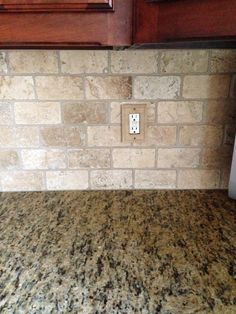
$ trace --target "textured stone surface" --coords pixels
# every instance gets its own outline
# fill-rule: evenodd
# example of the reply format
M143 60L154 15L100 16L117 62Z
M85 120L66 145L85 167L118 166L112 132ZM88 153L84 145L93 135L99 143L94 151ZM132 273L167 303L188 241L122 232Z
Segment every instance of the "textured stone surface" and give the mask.
M62 169L66 168L66 156L64 151L62 150L42 150L44 149L33 150L27 149L29 150L22 150L21 155L23 168L26 169L34 170L41 169L39 170L48 169Z
M79 171L75 170L73 171L48 171L46 174L47 189L50 190L70 190L87 189L88 187L88 172L84 170Z
M112 153L113 159L113 167L116 168L153 168L155 165L155 150L153 149L133 149L127 148L129 149L123 148L125 149L114 149Z
M57 124L61 123L61 114L60 103L50 102L42 102L44 103L36 102L22 102L18 103L15 103L14 107L15 119L16 123L19 124Z
M203 149L202 154L202 159L201 163L204 168L213 168L217 169L226 168L230 168L231 164L233 151L231 147L225 146L227 147L213 148L209 148Z
M158 165L157 163L158 168L195 168L199 166L200 160L200 155L201 151L200 149L188 148L172 148L170 149L159 149L158 152Z
M148 74L157 73L158 69L158 50L136 50L130 51L111 51L111 69L112 73L121 73L125 74L134 73L140 73Z
M193 169L189 170L180 170L179 173L178 184L178 188L183 189L214 189L219 188L220 178L220 172L216 170L202 170L198 169L194 170Z
M96 146L94 147L101 146L105 146L109 147L126 145L128 145L121 142L121 130L120 126L90 126L92 127L88 127L88 146Z
M0 127L0 146L1 148L8 147L23 147L21 148L28 147L37 147L39 144L39 134L38 129L31 127L25 127L14 128L8 127Z
M224 144L229 145L233 145L235 141L236 127L236 125L234 124L228 124L230 125L226 125L224 137Z
M0 125L8 125L12 123L13 122L13 118L12 114L11 107L10 103L4 102L0 102Z
M96 76L98 77L87 77L86 80L86 95L87 99L128 99L130 98L132 94L131 77L125 76L112 76L100 77Z
M78 76L39 76L35 78L36 90L39 100L75 100L84 98L83 83L83 79Z
M48 50L47 51L39 50L28 50L27 53L23 50L13 51L9 51L9 68L11 73L15 74L19 74L48 73L58 73L58 62L57 55L56 51L52 51Z
M7 73L7 66L6 57L6 53L1 51L0 52L0 74L4 74Z
M176 76L162 76L164 77L158 76L137 76L134 81L134 97L137 99L175 99L179 97L180 93L180 78Z
M208 68L208 51L206 50L191 50L187 51L179 50L171 50L169 51L165 51L161 53L160 67L160 71L163 73L195 73L206 72Z
M0 220L1 243L0 248L1 278L1 313L38 313L42 314L53 313L91 314L96 312L106 314L152 314L157 313L164 314L234 314L236 309L235 300L235 262L236 258L235 247L236 238L235 231L235 201L229 199L226 191L84 191L86 192L8 193L1 193Z
M43 175L41 172L29 171L3 171L1 172L0 173L0 178L1 186L3 191L39 191L44 189L44 184Z
M174 170L136 170L135 173L135 188L140 189L171 189L176 187L176 171Z
M236 121L236 110L235 101L233 100L211 100L207 102L205 118L208 123L224 124L227 123L235 123Z
M34 99L35 95L33 84L33 78L29 76L0 76L0 99L4 100L7 99L11 100L11 99L15 100L16 99Z
M91 188L94 189L130 189L132 186L132 171L128 170L95 170L91 172Z
M18 153L16 151L12 150L8 150L4 151L0 151L0 170L9 170L18 168L20 164L19 159Z
M212 50L210 62L210 68L211 72L219 73L222 72L235 72L236 64L236 51L234 50Z
M80 127L46 127L41 129L41 137L44 145L47 146L68 147L76 147L83 146L84 144L85 138L84 129Z
M108 51L100 51L84 50L68 51L64 50L66 51L60 51L61 67L63 73L73 74L90 73L107 73L108 71Z
M166 146L175 145L176 143L176 131L177 131L175 126L149 126L147 129L147 136L145 142L142 144L144 145L159 146Z
M210 98L225 98L228 96L229 92L230 80L230 76L228 75L206 75L192 76L188 75L190 76L185 76L183 86L183 97L186 98L201 98L205 99Z
M67 103L62 106L62 110L63 122L66 124L89 123L87 124L105 124L107 121L107 104L103 103Z
M111 164L111 160L110 151L109 149L82 149L78 150L72 150L68 152L68 164L69 168L73 169L86 168L110 168Z
M198 126L184 126L180 127L179 141L181 145L190 146L218 146L221 144L223 136L223 130L221 126L200 125Z
M157 111L158 123L195 123L200 122L202 121L203 111L203 104L202 102L194 101L180 101L172 102L174 101L170 101L168 102L159 102L158 104Z

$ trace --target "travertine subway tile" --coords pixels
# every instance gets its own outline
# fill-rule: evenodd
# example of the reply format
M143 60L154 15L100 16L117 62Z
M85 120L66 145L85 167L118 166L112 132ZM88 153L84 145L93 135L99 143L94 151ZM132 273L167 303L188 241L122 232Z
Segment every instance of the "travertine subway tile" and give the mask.
M72 169L93 168L110 168L111 164L111 162L110 149L82 149L78 150L72 150L68 152L68 167Z
M132 171L128 170L95 170L91 172L91 188L94 189L128 189L132 188Z
M176 187L176 171L174 170L139 170L135 171L135 188L142 189L172 189Z
M44 187L43 173L39 172L29 171L2 171L4 172L0 172L0 180L3 191L39 191L44 190L45 186Z
M158 152L158 165L157 163L158 168L195 168L199 166L200 160L200 155L201 151L200 149L188 148L171 148L169 149L159 149Z
M50 102L25 102L27 103L22 102L18 103L16 102L14 106L15 120L17 124L57 124L61 123L61 116L60 103Z
M155 149L136 149L127 148L123 149L114 149L112 154L113 158L113 164L114 168L153 168L155 165Z
M234 50L212 50L210 64L210 71L215 73L228 72L236 72L235 70L236 68L236 51Z
M50 190L68 190L87 189L88 187L88 172L85 170L76 171L78 170L72 170L74 171L49 171L46 173L47 189Z
M219 188L220 176L220 172L217 170L206 170L196 169L194 170L191 169L187 170L181 170L179 171L179 175L178 188L185 189L212 189Z
M97 51L85 50L77 51L60 51L61 67L63 73L75 74L88 73L107 73L108 71L108 51Z
M2 51L0 51L0 74L6 74L7 72L7 66L6 57L6 53Z
M6 102L0 102L0 125L9 125L13 123L13 119L11 109L10 103Z
M202 161L201 163L202 167L207 168L221 169L224 168L230 168L232 159L233 149L232 147L224 146L225 147L215 148L206 148L202 150Z
M0 76L0 99L5 100L13 100L17 99L19 100L26 99L24 100L33 99L35 98L35 96L33 78L29 76Z
M233 100L228 99L226 100L209 100L206 107L205 120L209 123L219 124L234 123L236 122L236 108L235 101Z
M10 170L14 169L19 168L20 164L20 162L19 157L17 152L13 150L3 150L5 151L0 151L0 170Z
M228 124L230 125L226 125L225 129L224 140L224 144L229 145L233 145L235 142L236 126L235 124Z
M121 130L120 126L89 126L87 130L88 134L88 146L104 146L108 147L119 146L128 145L130 144L125 144L121 142Z
M10 72L14 74L23 74L27 73L28 74L39 73L43 74L44 73L58 73L58 62L57 55L56 51L52 51L46 50L48 51L38 50L28 50L27 52L24 50L16 51L9 51L9 64Z
M180 86L181 80L179 77L175 76L137 76L134 80L134 97L137 99L176 99L179 97L180 93Z

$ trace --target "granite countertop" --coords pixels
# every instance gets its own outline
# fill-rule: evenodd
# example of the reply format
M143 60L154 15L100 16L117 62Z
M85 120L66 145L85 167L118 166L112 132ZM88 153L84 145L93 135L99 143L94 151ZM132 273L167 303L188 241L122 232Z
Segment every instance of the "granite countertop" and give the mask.
M236 314L236 202L228 199L226 191L111 191L93 192L83 192L0 193L0 313L19 314L75 313L92 314L138 313L185 314L197 313Z

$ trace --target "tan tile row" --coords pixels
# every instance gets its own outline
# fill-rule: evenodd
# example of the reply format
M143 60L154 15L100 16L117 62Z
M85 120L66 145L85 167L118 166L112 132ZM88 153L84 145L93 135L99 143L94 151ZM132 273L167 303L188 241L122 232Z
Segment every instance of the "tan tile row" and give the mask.
M185 189L214 189L220 187L220 172L216 170L201 170L188 169L184 170L180 170L177 177L176 170L136 170L134 173L134 182L133 179L133 174L131 170L95 170L91 171L90 176L88 171L84 170L75 170L47 171L46 173L38 171L8 171L0 172L0 184L2 191L15 191L46 190L60 190L95 189L129 189L133 188L142 189L172 189L176 188Z
M40 73L53 74L61 72L67 74L99 73L130 74L136 73L145 74L154 74L158 73L162 74L169 73L204 73L208 71L214 73L235 72L236 64L236 52L232 50L167 50L109 51L58 51L40 51L30 50L25 53L25 51L10 51L8 52L0 51L0 73L23 74L34 74ZM8 53L8 59L6 56Z

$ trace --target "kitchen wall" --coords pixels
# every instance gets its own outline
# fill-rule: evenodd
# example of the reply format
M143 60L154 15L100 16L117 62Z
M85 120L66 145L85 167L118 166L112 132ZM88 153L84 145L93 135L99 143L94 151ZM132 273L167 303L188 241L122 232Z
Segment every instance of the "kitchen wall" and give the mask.
M0 52L0 191L91 189L196 189L227 188L234 136L236 129L236 56L236 50L190 50L90 51L50 51L13 50ZM120 114L120 106L125 103L146 103L148 107L148 128L146 140L141 146L121 143Z

